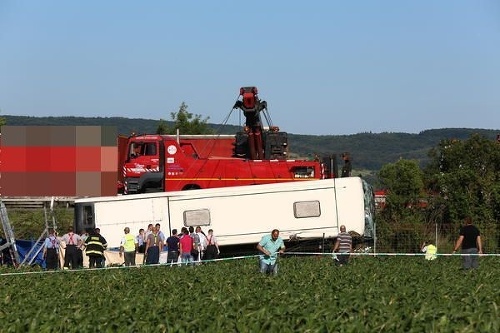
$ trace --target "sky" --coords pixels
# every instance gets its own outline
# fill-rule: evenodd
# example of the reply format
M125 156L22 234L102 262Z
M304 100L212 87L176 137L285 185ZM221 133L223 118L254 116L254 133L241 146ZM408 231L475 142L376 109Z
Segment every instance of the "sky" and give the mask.
M240 110L231 110L243 86L258 86L260 99L267 101L272 124L289 133L315 135L342 135L389 132L418 133L427 129L454 128L500 129L500 2L496 0L342 1L338 0L310 1L127 1L0 0L0 115L49 116L120 117L170 120L171 112L177 112L182 102L186 103L190 112L216 124L229 123L237 126L245 121Z

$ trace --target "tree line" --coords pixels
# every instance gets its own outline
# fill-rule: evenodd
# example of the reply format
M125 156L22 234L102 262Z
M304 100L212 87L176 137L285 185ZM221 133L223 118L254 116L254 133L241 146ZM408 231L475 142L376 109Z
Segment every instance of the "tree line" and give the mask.
M326 135L321 136L289 134L290 153L296 156L307 158L315 154L326 155L348 152L353 156L353 176L358 172L374 186L387 191L385 208L377 213L378 234L383 236L379 241L396 251L417 251L419 242L438 224L450 245L465 217L472 217L484 234L485 248L497 253L500 245L500 144L496 138L498 131L482 129L464 129L437 129L424 131L417 134L399 133L361 133L353 135ZM184 102L178 112L171 113L171 121L121 118L34 117L4 116L7 125L72 125L117 126L119 133L148 133L173 134L179 129L182 134L234 133L242 128L231 125L220 126L208 123L208 119L188 112ZM402 244L401 239L409 240Z
M450 249L465 218L470 217L481 231L484 245L488 252L498 253L500 246L500 142L478 134L473 134L466 140L448 139L441 140L438 145L429 151L429 163L422 169L417 160L401 159L394 163L386 163L377 174L380 186L386 190L386 205L377 216L380 233L394 250L415 251L422 240L429 239L435 228L445 237L442 241ZM417 240L404 244L397 244L400 238Z
M339 155L344 152L349 152L352 159L353 173L374 174L384 165L388 163L393 163L401 159L408 159L417 160L422 167L430 162L429 151L438 145L441 140L446 139L464 140L474 134L479 134L493 141L500 130L474 129L460 128L458 129L435 129L423 131L417 134L401 133L361 133L350 135L298 135L288 132L289 150L289 156L296 158L311 158L316 154L320 156ZM208 123L208 118L186 113L173 113L174 119L167 120L135 119L116 117L50 117L4 116L7 125L32 126L36 125L45 126L116 126L119 134L128 135L132 133L158 133L159 129L162 134L179 127L181 134L193 134L193 130L224 134L233 134L241 130L241 126L228 124L224 125ZM182 117L186 117L186 121L182 121Z

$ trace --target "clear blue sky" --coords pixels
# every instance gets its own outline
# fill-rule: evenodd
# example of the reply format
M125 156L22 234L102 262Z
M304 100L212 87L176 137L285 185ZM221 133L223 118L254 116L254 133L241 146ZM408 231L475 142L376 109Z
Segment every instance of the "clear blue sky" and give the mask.
M230 113L241 86L256 85L262 99L267 101L273 124L290 133L318 135L393 132L417 133L424 130L450 127L500 129L500 2L496 0L344 1L329 0L321 1L45 1L0 0L0 108L2 115L60 116L121 116L130 118L167 119L185 101L189 112L207 117L211 123L221 123ZM239 125L239 112L233 111L228 123Z

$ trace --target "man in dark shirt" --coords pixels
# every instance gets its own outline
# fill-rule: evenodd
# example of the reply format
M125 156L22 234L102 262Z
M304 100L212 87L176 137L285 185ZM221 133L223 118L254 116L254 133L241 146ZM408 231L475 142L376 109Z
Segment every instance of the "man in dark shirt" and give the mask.
M70 266L73 270L74 269L78 268L78 247L80 247L82 243L80 235L74 233L73 227L69 227L68 232L62 236L62 241L64 241L66 245L65 249L64 264L64 269L69 269Z
M89 268L100 268L104 267L104 251L107 246L107 241L100 234L99 227L90 231L88 236L85 241L86 247L86 254L89 258Z
M461 246L461 250L463 261L463 268L467 270L467 269L476 268L478 267L478 254L482 254L482 245L481 240L480 233L479 229L472 224L472 220L469 216L465 220L465 225L460 228L459 237L456 242L453 253L455 253Z
M46 269L50 270L53 269L53 270L58 269L59 265L59 249L60 243L53 228L50 228L48 232L49 232L49 236L45 240L43 248L43 257L46 262Z
M179 252L179 238L177 234L177 229L173 229L172 232L172 236L168 237L166 241L168 249L167 263L172 265L178 262Z

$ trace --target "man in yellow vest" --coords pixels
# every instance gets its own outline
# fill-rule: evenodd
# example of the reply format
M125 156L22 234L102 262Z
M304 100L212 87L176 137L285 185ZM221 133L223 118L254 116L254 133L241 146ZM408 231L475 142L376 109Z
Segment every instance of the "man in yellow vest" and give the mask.
M120 258L123 254L124 258L125 266L131 266L131 265L135 266L136 264L135 260L138 247L137 239L130 233L129 227L125 227L124 232L125 234L122 239L120 245Z
M426 241L428 242L424 242L422 245L421 251L425 253L425 259L428 260L435 260L437 257L436 252L437 254L437 247L434 245L433 245L431 241Z

